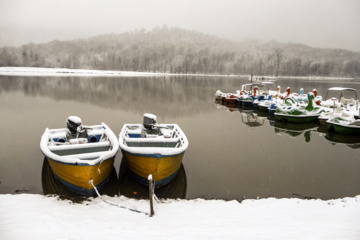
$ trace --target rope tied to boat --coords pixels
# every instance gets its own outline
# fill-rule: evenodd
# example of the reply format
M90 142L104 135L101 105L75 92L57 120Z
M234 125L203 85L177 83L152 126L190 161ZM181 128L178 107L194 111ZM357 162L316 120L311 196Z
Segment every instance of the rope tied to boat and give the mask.
M102 197L93 183L93 180L90 180L89 182L93 187L98 197L104 202L110 205L114 206L128 210L133 211L131 212L142 213L146 215L150 215L148 213L144 212L134 209L129 208L124 206L121 206L121 205L109 202L102 198Z
M99 174L101 174L101 172L100 167L104 160L104 158L101 158L100 163L98 166L98 170L97 168ZM91 181L92 181L92 180L91 179Z
M158 166L160 160L158 159L157 158L155 173L155 177L153 181L152 179L153 184L152 185L152 189L153 197L156 202L163 202L156 196L155 192L155 188L157 176Z

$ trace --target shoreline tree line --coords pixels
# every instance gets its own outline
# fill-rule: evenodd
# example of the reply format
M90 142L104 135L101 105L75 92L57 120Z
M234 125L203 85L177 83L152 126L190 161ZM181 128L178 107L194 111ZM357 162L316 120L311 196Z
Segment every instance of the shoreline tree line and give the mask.
M120 34L107 34L85 39L79 39L68 41L53 41L48 43L38 44L29 43L20 47L0 47L0 66L42 67L55 68L87 69L106 70L152 72L157 72L187 74L228 74L245 75L249 74L275 76L307 76L360 77L360 53L341 49L326 49L310 47L302 44L288 43L283 43L272 41L264 43L259 41L246 41L238 42L221 39L215 36L203 34L199 32L164 26L155 28L151 31L137 30Z

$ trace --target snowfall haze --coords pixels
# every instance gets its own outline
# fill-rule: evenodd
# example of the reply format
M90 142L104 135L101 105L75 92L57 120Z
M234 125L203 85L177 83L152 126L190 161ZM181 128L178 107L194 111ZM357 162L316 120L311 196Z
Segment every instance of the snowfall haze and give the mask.
M98 1L94 0L62 1L34 0L0 0L0 46L18 46L29 42L40 43L55 40L68 40L110 33L121 33L141 29L150 30L158 26L178 27L218 36L222 38L238 41L253 39L264 41L276 40L282 42L302 43L313 47L328 48L340 48L355 51L360 51L360 32L358 25L360 18L358 11L360 7L360 1L356 0L341 1L337 0L295 0L291 1L283 0L260 0L256 1L246 0L226 0L222 1L208 0L191 1L187 0L175 0L171 1L161 0L128 0L120 1L110 0Z

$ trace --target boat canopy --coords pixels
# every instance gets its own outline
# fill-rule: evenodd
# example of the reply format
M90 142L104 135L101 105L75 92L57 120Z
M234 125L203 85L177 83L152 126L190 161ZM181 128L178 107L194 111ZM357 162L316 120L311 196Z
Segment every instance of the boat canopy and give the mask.
M353 88L336 87L331 87L333 88L329 88L326 94L325 100L327 100L333 96L328 95L334 92L340 92L339 95L338 99L340 99L342 96L343 98L344 92L353 92L355 95L355 100L357 100L358 99L357 94L357 90Z
M242 90L245 91L251 91L255 88L253 87L258 87L259 90L263 90L267 93L265 94L269 94L269 90L276 90L276 87L274 83L272 82L262 82L260 83L251 83L242 85Z

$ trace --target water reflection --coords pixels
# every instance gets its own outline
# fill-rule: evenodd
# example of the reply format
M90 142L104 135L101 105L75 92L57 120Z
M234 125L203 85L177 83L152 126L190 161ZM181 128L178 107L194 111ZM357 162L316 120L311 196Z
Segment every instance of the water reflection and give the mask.
M69 100L84 103L88 103L105 108L144 112L151 107L159 110L157 115L165 117L167 116L182 117L187 115L198 114L212 111L211 105L201 104L213 98L208 93L208 87L219 84L220 80L216 78L200 77L181 77L181 79L174 77L119 77L117 78L111 77L38 77L0 76L0 92L20 91L29 96L39 96L48 97L57 100ZM189 108L190 104L193 107Z
M275 121L274 126L275 133L278 135L284 134L289 136L292 137L297 137L301 135L303 135L305 139L305 142L310 142L311 138L311 132L316 131L318 124L317 122L303 123L302 124L292 123L279 121Z
M262 117L266 117L266 119L269 115L269 112L268 111L264 111L256 110L257 114Z
M217 109L224 109L228 112L234 113L238 111L240 112L241 120L242 123L249 127L258 127L263 126L267 119L270 125L270 126L274 127L274 131L276 135L280 136L284 135L293 138L303 136L306 143L309 143L311 140L311 133L314 132L326 133L325 137L331 144L336 145L337 143L344 144L349 147L353 149L360 148L360 136L348 135L339 134L332 131L327 130L326 124L320 124L319 122L301 123L303 124L296 123L292 123L281 121L275 121L275 115L269 115L269 113L264 111L260 111L251 107L247 108L243 108L242 106L234 104L229 105L229 103L220 100L216 100L215 105Z
M263 125L265 121L266 117L263 117L259 116L257 112L253 110L247 110L239 109L241 117L242 123L250 127L259 127Z
M234 113L239 111L239 109L237 105L235 104L229 104L226 102L220 101L216 100L218 101L215 101L215 107L220 110L223 110L229 113Z
M62 199L66 199L70 200L74 202L81 202L88 198L84 196L71 191L58 180L55 176L47 159L44 157L42 169L41 180L43 190L43 194L48 195L58 195ZM100 193L102 195L114 196L119 195L118 181L116 171L114 166L110 176L109 181L104 188Z
M352 148L360 148L360 136L346 135L339 134L334 132L330 132L326 129L326 125L327 124L323 125L318 122L302 123L293 123L281 121L275 121L275 116L268 113L269 112L260 111L251 107L245 108L238 105L226 103L218 99L215 103L216 108L220 110L224 109L228 112L233 113L240 112L240 117L242 123L249 127L259 127L263 126L267 119L270 126L274 127L275 134L280 136L285 135L291 137L296 138L303 135L305 142L309 143L311 140L311 132L317 132L326 133L326 138L332 142L337 143L347 143L348 146Z
M335 145L341 143L339 144L344 144L349 147L353 149L357 149L360 148L360 136L352 135L346 135L327 130L326 133L325 137L331 144Z
M126 161L122 160L119 171L119 178L120 194L130 198L141 199L149 199L149 188L140 183L134 179L131 173L126 164ZM187 183L185 170L183 164L181 164L178 173L172 181L166 185L160 188L155 189L155 193L158 198L168 199L166 198L175 199L179 198L181 199L185 199L187 190Z
M205 198L228 199L237 199L263 197L294 197L292 193L325 199L359 195L360 169L360 162L353 159L358 159L357 143L335 143L336 136L325 137L325 133L315 134L314 129L302 129L294 141L290 141L288 132L295 131L288 126L284 128L276 127L276 131L281 131L282 138L276 134L274 117L262 112L252 112L259 117L265 118L265 123L257 127L250 127L241 120L247 121L247 115L242 115L243 108L226 106L214 102L214 94L218 88L224 92L233 92L241 87L248 80L225 77L156 77L152 78L128 77L8 77L0 76L0 111L3 115L0 129L7 141L0 141L0 194L14 193L15 189L25 189L30 193L53 192L40 180L43 155L39 149L39 142L28 139L40 139L41 135L46 127L52 128L64 125L64 119L71 115L81 116L85 122L95 124L104 121L118 135L124 123L138 122L140 116L147 112L152 112L164 121L178 123L187 135L190 145L183 162L186 170L186 194L180 194L188 199ZM306 93L316 88L320 95L324 95L329 87L352 87L360 91L360 83L355 81L325 81L287 80L279 79L276 84L285 89L288 85L295 91L303 87ZM120 168L121 160L121 152L113 163L117 172ZM22 151L18 151L15 146L22 146ZM121 185L122 191L126 192L126 186ZM128 190L129 196L134 192L131 188ZM309 145L304 139L312 142Z

